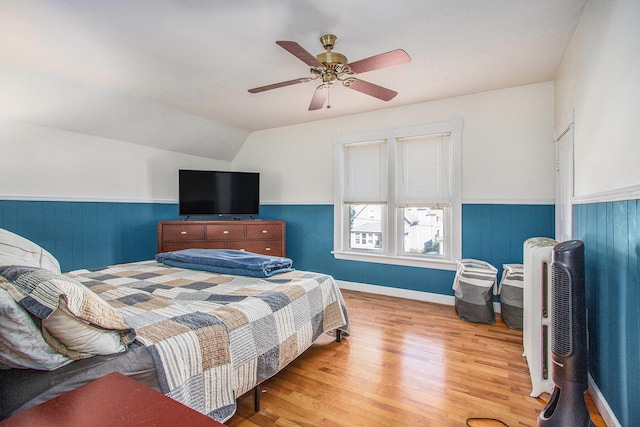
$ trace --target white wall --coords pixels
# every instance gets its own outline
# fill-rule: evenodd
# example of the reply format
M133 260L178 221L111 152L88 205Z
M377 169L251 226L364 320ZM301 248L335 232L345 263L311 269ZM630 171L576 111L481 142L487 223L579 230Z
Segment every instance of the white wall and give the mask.
M305 124L252 132L233 161L234 170L261 171L262 203L301 204L333 204L333 154L332 135L343 133L356 133L394 127L433 123L459 117L463 118L463 203L554 203L554 170L553 121L554 83L548 82L539 84L494 91L331 119Z
M46 200L84 200L177 202L177 169L182 168L207 169L231 169L230 163L196 156L182 154L125 142L12 121L0 120L0 151L2 158L0 169L0 198L30 198Z
M640 24L640 0L591 0L587 5L581 20L567 49L557 75L555 109L555 121L557 130L564 126L571 109L575 109L575 195L579 198L640 186L640 121L637 116L640 109Z

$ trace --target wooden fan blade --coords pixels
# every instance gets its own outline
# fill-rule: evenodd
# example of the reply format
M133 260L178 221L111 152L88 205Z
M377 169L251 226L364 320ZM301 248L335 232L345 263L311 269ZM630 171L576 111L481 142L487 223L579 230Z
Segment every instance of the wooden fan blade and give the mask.
M309 78L297 78L297 79L276 83L260 87L249 89L248 92L253 93L257 93L278 88L288 86L295 84L302 83L309 81Z
M317 110L322 108L327 98L329 89L322 85L320 85L316 90L312 98L311 102L309 106L309 111Z
M371 96L375 97L384 101L388 101L394 98L397 94L397 92L359 79L355 79L355 81L348 86L349 88Z
M367 58L348 64L352 71L356 74L375 70L390 67L407 63L411 61L411 59L405 51L401 49L395 50Z
M276 43L305 63L310 66L319 67L323 67L323 64L313 55L307 51L301 46L297 43L292 41L276 41Z

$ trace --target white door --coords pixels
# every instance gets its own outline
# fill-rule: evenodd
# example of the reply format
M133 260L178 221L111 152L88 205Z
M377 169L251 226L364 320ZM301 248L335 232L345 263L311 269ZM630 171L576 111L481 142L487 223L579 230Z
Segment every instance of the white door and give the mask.
M571 123L556 141L556 235L555 239L559 242L570 240L573 238L572 220L573 218L572 200L574 193L574 167L573 144L574 140L573 123Z

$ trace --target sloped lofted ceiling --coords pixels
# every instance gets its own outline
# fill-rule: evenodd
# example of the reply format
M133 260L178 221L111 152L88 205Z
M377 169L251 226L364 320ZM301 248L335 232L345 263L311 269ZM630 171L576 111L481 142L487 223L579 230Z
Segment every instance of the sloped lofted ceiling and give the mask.
M0 119L20 121L223 160L231 161L251 131L271 128L468 94L553 80L557 68L587 0L400 0L392 2L285 0L272 1L256 0L0 0ZM309 82L257 94L248 94L247 89L309 75L308 66L274 43L278 40L294 40L313 55L324 52L318 37L331 32L339 37L334 50L346 55L351 62L402 47L413 58L409 64L357 75L365 80L397 91L399 95L387 103L340 86L331 89L331 109L307 110L317 83Z

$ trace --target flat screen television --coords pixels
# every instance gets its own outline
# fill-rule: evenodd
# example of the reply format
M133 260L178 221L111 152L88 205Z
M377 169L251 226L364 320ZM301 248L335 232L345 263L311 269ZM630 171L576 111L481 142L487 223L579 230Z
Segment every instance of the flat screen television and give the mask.
M179 215L257 215L259 211L259 173L250 172L185 170L179 170Z

